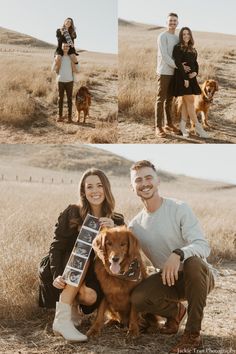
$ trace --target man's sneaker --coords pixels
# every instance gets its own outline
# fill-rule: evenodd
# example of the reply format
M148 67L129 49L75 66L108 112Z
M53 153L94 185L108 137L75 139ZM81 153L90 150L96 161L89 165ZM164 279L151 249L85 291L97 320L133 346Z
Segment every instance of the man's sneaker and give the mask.
M164 326L160 329L160 333L170 335L178 333L179 330L181 325L185 319L187 314L187 310L185 306L180 302L178 304L178 313L176 317L174 318L167 318L167 320Z
M155 135L158 137L162 137L162 138L166 137L166 134L164 130L162 129L164 128L158 127L155 129Z
M169 132L173 132L178 135L182 135L181 130L176 127L172 124L169 124L165 126L164 129L165 131Z
M202 347L202 340L199 332L192 333L185 331L180 340L169 352L169 354L174 354L179 353L177 354L190 353L197 353L197 351L196 350Z

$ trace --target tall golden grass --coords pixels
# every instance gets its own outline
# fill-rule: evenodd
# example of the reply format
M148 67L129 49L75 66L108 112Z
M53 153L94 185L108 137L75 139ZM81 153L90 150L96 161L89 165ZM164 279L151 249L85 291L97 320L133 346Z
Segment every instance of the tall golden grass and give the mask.
M166 29L154 29L147 25L136 24L132 25L125 25L121 24L119 27L119 93L118 97L119 105L119 111L128 118L140 122L144 122L154 117L154 108L156 93L156 77L157 55L157 36ZM207 79L217 79L218 74L217 69L219 65L223 60L225 56L229 55L233 50L235 41L234 36L194 32L195 45L198 52L198 59L200 70L198 79L200 83Z
M32 318L37 312L38 307L37 302L38 286L37 269L41 258L47 254L53 236L54 226L60 212L69 204L77 202L77 186L73 184L55 185L50 184L9 182L3 181L0 185L2 200L0 206L0 218L1 226L0 249L1 266L0 271L1 288L0 299L0 312L2 319L15 321L21 319ZM212 249L211 261L217 263L223 260L235 259L234 247L235 233L234 212L236 189L223 189L220 184L201 181L180 176L176 181L164 182L160 185L161 195L178 198L184 200L190 204L200 221ZM128 177L117 177L111 176L110 178L116 201L116 210L123 213L127 223L143 207L130 188ZM75 178L75 174L67 173L68 179ZM79 181L80 172L76 176Z
M55 100L55 82L53 81L49 63L44 56L35 55L35 57L29 54L28 56L16 55L14 52L12 55L2 56L0 58L0 64L2 72L2 82L0 90L0 102L1 110L0 121L7 124L15 126L23 126L38 118L42 113L41 108L40 99L46 100L47 104L52 104Z

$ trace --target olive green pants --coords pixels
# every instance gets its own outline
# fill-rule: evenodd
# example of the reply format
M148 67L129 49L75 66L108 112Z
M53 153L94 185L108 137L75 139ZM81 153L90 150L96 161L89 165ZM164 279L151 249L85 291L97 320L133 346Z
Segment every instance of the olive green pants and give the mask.
M157 96L155 106L155 128L157 127L161 128L164 124L164 118L166 117L167 122L168 126L172 124L171 110L173 97L171 93L171 81L173 77L173 75L158 75L157 80Z
M139 284L134 290L131 296L131 301L139 312L145 312L157 314L165 318L175 317L178 312L177 302L182 300L187 300L188 304L188 317L186 325L186 331L193 332L199 332L201 329L201 324L203 317L203 313L206 302L207 296L214 287L214 278L212 273L205 262L201 258L194 256L189 258L184 262L183 271L179 271L179 276L174 286L163 285L161 273L157 273L152 275Z

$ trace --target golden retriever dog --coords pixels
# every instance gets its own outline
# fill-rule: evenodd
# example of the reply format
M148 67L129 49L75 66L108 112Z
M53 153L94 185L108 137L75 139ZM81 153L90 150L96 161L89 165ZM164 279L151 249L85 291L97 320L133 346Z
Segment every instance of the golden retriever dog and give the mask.
M112 320L116 320L128 327L130 336L138 336L139 332L138 315L130 300L130 295L132 291L146 276L146 271L141 258L139 245L138 241L132 233L124 226L107 229L102 230L96 237L93 242L93 247L97 256L95 260L95 272L104 293L104 298L99 307L95 321L87 333L88 336L100 334L102 328L104 324L104 315L108 311Z
M200 85L202 91L200 95L194 95L194 105L196 114L201 113L202 124L204 128L209 127L210 127L209 123L208 122L208 115L209 109L213 101L213 98L216 91L218 91L218 82L214 80L210 79L205 81L204 80L204 84ZM173 107L174 112L173 115L175 116L175 120L180 121L181 112L182 104L182 97L177 97L174 101L174 109ZM191 123L191 129L195 128L194 127L194 125L192 121Z
M89 110L91 103L91 94L86 86L81 86L77 92L76 95L75 103L76 105L78 116L77 122L80 122L80 112L83 111L84 118L83 123L87 122L86 121L86 117L89 116Z
M195 95L194 98L194 105L196 113L201 113L203 127L205 128L210 126L208 122L208 112L211 105L213 101L213 98L216 91L218 91L218 82L214 80L210 79L205 81L202 85L200 85L202 91L201 95Z

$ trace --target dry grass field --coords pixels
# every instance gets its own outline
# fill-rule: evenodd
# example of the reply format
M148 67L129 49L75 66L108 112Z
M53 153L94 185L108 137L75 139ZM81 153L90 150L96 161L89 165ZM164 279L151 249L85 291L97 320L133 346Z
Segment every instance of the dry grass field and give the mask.
M118 97L119 103L119 142L126 143L236 143L236 131L235 127L236 119L236 52L235 48L236 44L236 36L215 33L193 32L196 48L198 52L198 60L200 69L199 82L201 83L207 79L216 79L219 83L219 89L214 98L214 103L210 109L209 122L214 127L209 130L209 139L204 139L193 136L189 139L170 135L166 138L156 138L154 135L154 110L156 91L156 69L157 47L157 35L166 29L158 27L119 20L119 93Z
M92 93L92 104L90 110L90 117L86 120L86 124L76 123L77 117L75 105L73 106L74 124L57 123L57 92L56 75L51 70L55 49L52 45L18 33L0 28L0 66L2 75L0 93L0 143L65 143L78 142L101 143L113 143L117 141L117 55L80 51L79 60L80 68L79 81L74 84L74 97L77 90L81 85L86 85ZM67 114L66 95L64 101L64 114Z
M74 168L70 167L75 146L32 146L24 145L8 148L2 145L0 149L0 176L4 174L4 180L0 181L1 202L0 207L0 255L1 261L0 276L1 282L0 305L0 326L1 330L0 353L37 354L69 353L74 354L117 353L122 354L135 353L164 354L176 342L176 337L167 338L157 333L142 334L137 340L127 339L124 330L115 327L105 328L101 337L94 339L82 344L69 344L54 336L51 329L54 311L45 311L37 307L37 293L38 289L37 268L40 260L47 252L53 236L54 225L60 212L69 204L77 202L77 183L85 166L85 158L88 157L88 166L95 165L106 170L109 175L116 201L116 210L123 213L127 222L140 210L141 204L129 187L128 169L131 162L91 147L79 147L78 152L78 159L83 161ZM160 188L162 195L178 198L188 202L200 220L212 248L210 260L220 272L215 289L209 296L203 322L203 332L204 350L200 353L236 353L234 317L235 309L235 215L236 186L216 182L212 182L181 176L164 174ZM92 319L84 317L80 331L85 332L88 328ZM56 170L51 163L54 156L59 164L61 159L60 169ZM120 169L113 167L113 161L117 161ZM68 165L62 163L68 157ZM29 183L29 176L33 178Z

